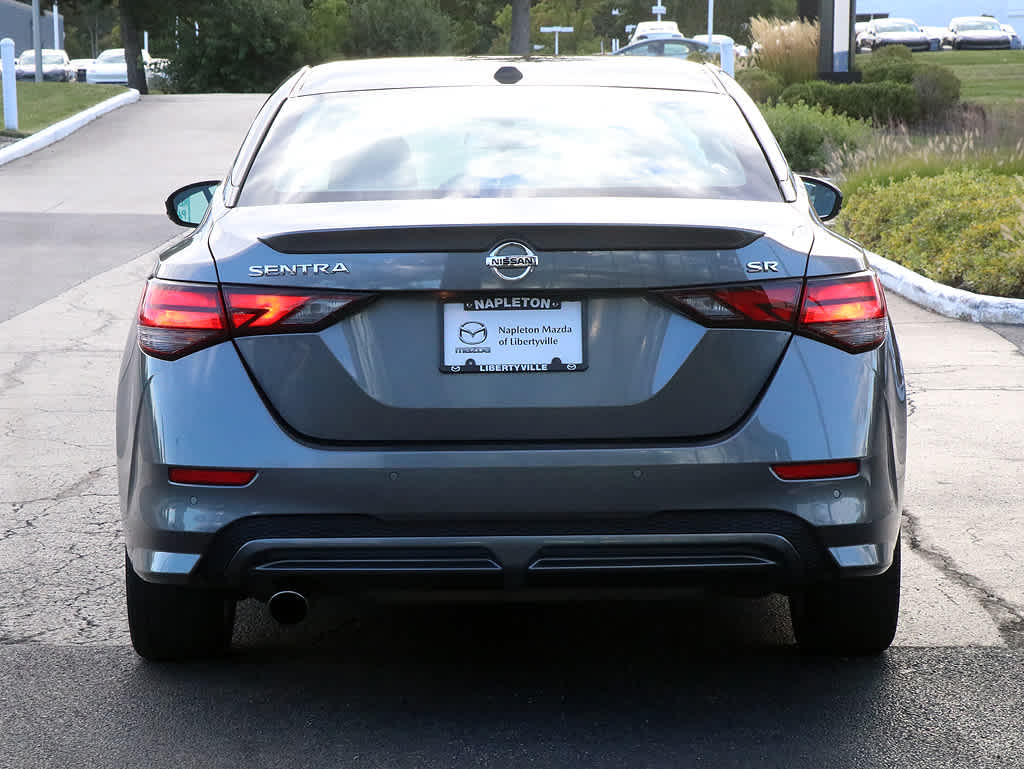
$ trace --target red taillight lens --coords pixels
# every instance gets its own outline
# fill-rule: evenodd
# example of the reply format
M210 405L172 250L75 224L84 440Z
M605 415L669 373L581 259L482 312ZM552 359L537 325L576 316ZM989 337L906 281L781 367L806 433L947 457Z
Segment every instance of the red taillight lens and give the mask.
M785 280L760 284L752 284L663 292L664 297L699 322L705 325L720 327L752 326L774 328L794 328L802 284L802 280Z
M239 486L245 486L255 478L257 472L249 470L234 470L199 468L186 468L178 467L169 469L169 480L174 483L194 485Z
M877 346L885 339L887 320L884 296L876 275L871 272L836 278L808 278L800 315L800 331L851 352L861 352Z
M155 279L149 281L139 310L138 331L139 345L143 351L155 357L172 360L225 339L227 334L225 317L218 288L212 285L175 283Z
M153 279L148 282L139 312L138 331L139 345L146 354L167 360L173 360L233 336L241 336L261 333L280 333L318 330L334 322L341 311L372 299L372 295L301 291L288 289L258 290L248 287L182 283Z
M859 460L841 460L837 461L827 461L773 465L771 469L780 479L788 481L826 479L853 476L859 473Z
M850 352L862 352L878 346L885 338L887 323L886 308L882 289L874 273L866 272L847 276L806 279L806 287L803 280L784 280L755 284L658 292L661 296L701 324L710 327L769 328L793 330Z
M227 285L222 287L232 330L235 335L245 335L261 333L277 333L318 330L333 322L342 310L351 309L355 303L368 301L371 295L296 291L281 289L259 291L249 287Z

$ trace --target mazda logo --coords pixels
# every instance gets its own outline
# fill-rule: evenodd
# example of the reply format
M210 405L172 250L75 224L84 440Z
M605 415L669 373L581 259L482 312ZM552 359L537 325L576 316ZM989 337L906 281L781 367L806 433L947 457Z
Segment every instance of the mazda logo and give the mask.
M486 327L483 323L476 321L466 321L461 324L459 328L459 339L464 343L468 345L479 345L486 341L487 337L487 331Z

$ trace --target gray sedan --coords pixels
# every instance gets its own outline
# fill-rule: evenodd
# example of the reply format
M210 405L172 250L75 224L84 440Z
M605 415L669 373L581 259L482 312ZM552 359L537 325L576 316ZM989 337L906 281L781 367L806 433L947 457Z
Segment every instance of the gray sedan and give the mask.
M840 192L827 181L794 176L754 102L719 69L679 60L603 59L376 60L327 64L297 72L265 102L224 179L185 186L166 201L171 220L196 230L160 256L144 286L135 328L125 349L117 396L117 455L125 537L128 620L135 650L153 661L208 656L228 650L237 599L260 598L279 622L300 622L312 595L403 590L457 597L573 597L581 590L706 589L789 595L796 639L809 652L876 654L890 645L897 624L900 578L899 543L906 447L906 396L899 352L881 288L861 249L821 224L839 211Z

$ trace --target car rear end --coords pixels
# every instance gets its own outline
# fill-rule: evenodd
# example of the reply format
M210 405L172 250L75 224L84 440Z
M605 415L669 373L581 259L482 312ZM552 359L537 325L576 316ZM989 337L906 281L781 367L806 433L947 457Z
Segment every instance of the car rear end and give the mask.
M523 63L513 68L523 83L494 80L399 92L389 89L341 92L316 70L285 97L254 160L240 154L242 184L220 190L202 228L160 260L141 303L137 328L128 342L118 397L119 468L130 569L142 582L263 598L379 588L532 594L562 588L709 585L801 594L807 586L891 573L899 525L906 415L902 376L880 286L859 249L815 224L806 193L792 184L746 100L709 68L682 68L689 91L601 86L611 69L564 75Z

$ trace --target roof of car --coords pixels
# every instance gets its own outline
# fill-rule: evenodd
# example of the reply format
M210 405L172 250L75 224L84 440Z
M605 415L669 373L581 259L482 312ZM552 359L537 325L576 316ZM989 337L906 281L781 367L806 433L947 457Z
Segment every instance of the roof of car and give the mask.
M291 95L300 96L332 92L455 86L498 86L497 73L501 68L512 68L520 74L517 83L543 85L634 87L713 92L722 92L721 84L707 67L669 57L646 58L593 56L589 57L481 57L459 58L429 57L338 61L313 67L297 83ZM516 72L506 69L503 81L516 80ZM515 87L510 81L504 87Z

